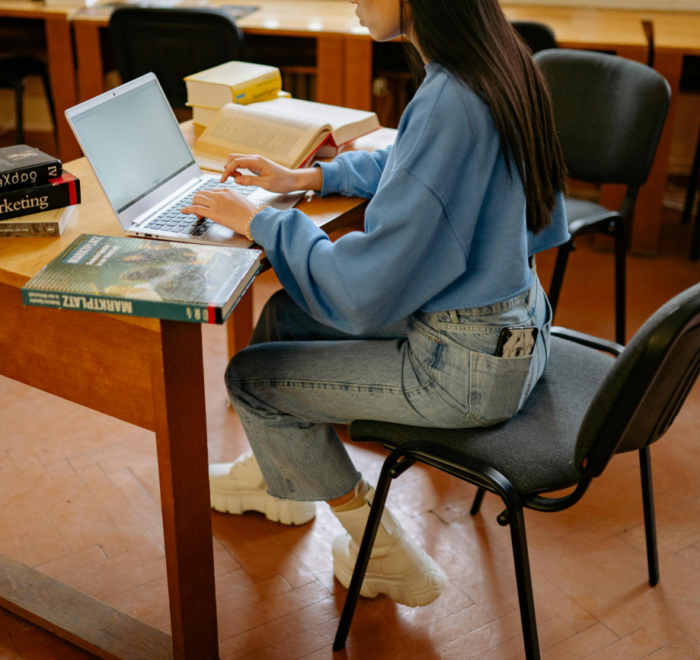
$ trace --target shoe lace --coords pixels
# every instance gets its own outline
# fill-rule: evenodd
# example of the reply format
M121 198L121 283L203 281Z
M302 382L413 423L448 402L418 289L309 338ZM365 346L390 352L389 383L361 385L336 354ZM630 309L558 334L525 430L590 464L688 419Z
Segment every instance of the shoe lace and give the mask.
M234 463L231 468L231 472L236 471L243 469L250 469L251 465L257 465L255 457L252 450L240 456Z

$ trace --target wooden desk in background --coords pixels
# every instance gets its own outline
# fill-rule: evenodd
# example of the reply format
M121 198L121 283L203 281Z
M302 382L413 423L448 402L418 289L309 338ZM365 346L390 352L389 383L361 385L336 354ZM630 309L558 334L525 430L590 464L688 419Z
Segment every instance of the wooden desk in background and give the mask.
M685 56L700 56L700 12L649 12L645 17L652 21L654 28L656 47L654 68L668 80L672 90L672 98L667 121L660 141L657 158L660 168L667 172L669 167L674 126L678 109L678 100L683 64ZM695 135L686 137L689 142L695 140ZM658 228L656 232L657 240L659 235Z
M316 38L317 102L326 103L360 109L371 109L371 90L372 70L371 41L368 37L359 40L347 38L356 31L366 32L359 26L352 4L335 0L256 0L257 10L236 22L245 33L280 36ZM110 11L104 8L76 14L73 21L75 39L80 101L88 100L104 91L104 74L100 43L100 29L109 26ZM230 4L230 0L211 0L209 6ZM358 46L362 51L362 57L358 57ZM187 0L181 6L187 6Z
M217 660L218 649L211 520L207 463L207 443L201 327L197 324L23 306L19 288L82 233L122 235L121 229L85 158L67 164L70 171L81 178L83 203L78 206L63 236L57 239L0 238L0 374L68 400L155 432L163 519L172 637L134 618L10 558L0 555L0 605L106 660ZM360 218L367 200L333 196L321 200L315 196L301 206L323 229L331 229ZM393 142L395 132L384 129L359 140L354 147L372 149ZM244 305L234 313L243 318L239 329L252 322L252 308Z
M82 155L81 151L64 116L64 111L77 103L76 86L70 19L77 10L69 8L47 8L43 4L26 0L7 1L3 0L0 3L0 23L5 19L30 19L42 21L44 25L52 95L56 114L59 156L64 162L78 158Z

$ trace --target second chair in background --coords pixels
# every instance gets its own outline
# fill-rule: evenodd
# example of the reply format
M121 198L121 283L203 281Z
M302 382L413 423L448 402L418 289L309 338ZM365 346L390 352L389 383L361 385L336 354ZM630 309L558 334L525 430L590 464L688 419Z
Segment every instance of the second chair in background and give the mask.
M115 9L110 21L110 35L117 66L123 82L127 82L150 72L155 73L172 107L185 107L187 99L185 76L231 61L243 59L243 36L233 19L223 10L208 8L177 8L171 9L127 7Z
M569 242L560 247L549 293L552 309L556 310L569 255L578 236L591 233L600 233L615 236L615 294L616 342L625 344L625 327L626 251L631 222L638 191L648 178L670 102L671 90L666 80L650 67L622 58L598 53L570 50L548 50L535 56L548 81L552 95L556 126L569 175L574 179L593 184L624 184L629 188L620 210L612 210L589 201L566 199L566 208L571 238Z
M529 21L512 21L511 24L521 38L528 46L533 53L537 53L545 50L558 48L555 35L552 29L548 26L541 23Z

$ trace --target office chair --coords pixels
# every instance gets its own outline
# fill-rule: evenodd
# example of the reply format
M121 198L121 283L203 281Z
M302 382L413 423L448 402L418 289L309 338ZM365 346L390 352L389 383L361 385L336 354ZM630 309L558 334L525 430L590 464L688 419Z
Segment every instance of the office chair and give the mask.
M25 140L24 133L23 110L24 81L27 76L39 76L42 80L50 111L55 132L56 123L54 107L47 66L43 60L32 56L13 56L0 58L0 88L9 88L14 90L15 95L16 121L15 140L16 144L23 144Z
M354 421L349 428L353 442L377 441L392 451L384 462L334 644L334 651L344 647L391 482L417 462L434 467L500 496L506 508L498 517L499 524L510 527L522 625L527 660L539 660L540 656L523 508L546 512L564 511L582 499L592 480L602 474L614 454L639 451L650 586L658 584L659 572L649 446L666 434L700 373L700 285L696 285L665 304L642 326L627 347L563 328L552 328L551 353L547 369L520 412L510 420L492 427L458 430L420 428L373 421ZM547 498L541 494L576 487L566 496Z
M149 72L155 73L172 107L185 107L187 100L186 83L182 80L186 76L230 61L243 59L243 36L233 19L224 10L209 8L159 8L125 7L116 9L112 15L109 28L112 46L118 70L123 81L127 82Z
M556 126L569 175L574 179L595 184L627 184L627 193L620 210L614 211L589 201L566 199L566 209L571 239L559 249L552 281L548 296L554 312L557 307L569 255L578 236L591 233L600 233L613 236L615 241L615 290L616 342L625 344L626 247L630 225L639 188L646 182L652 165L670 102L671 88L662 76L647 66L622 58L599 53L558 49L535 54L535 60L542 69L550 85Z
M542 23L527 21L512 21L511 24L521 38L528 46L533 54L549 49L555 49L558 47L555 35L552 29L548 26Z

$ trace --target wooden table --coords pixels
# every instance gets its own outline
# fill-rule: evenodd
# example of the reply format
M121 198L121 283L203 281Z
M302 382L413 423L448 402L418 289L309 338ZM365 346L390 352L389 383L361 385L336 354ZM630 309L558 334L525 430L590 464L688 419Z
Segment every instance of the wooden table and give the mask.
M371 42L368 37L358 39L352 38L353 31L366 32L359 24L351 4L335 0L257 0L253 4L259 6L258 10L237 21L245 33L295 37L316 38L317 101L360 109L371 109ZM90 99L104 91L104 75L100 44L100 28L108 27L111 9L95 9L75 15L73 21L75 38L80 101ZM231 4L229 0L210 0L209 6ZM363 57L358 61L357 46L362 50ZM196 0L185 0L181 6L191 4Z
M56 117L59 155L64 162L78 158L82 155L81 151L64 116L64 111L77 103L76 86L76 78L73 61L73 45L71 33L70 20L77 10L69 8L47 8L43 4L26 0L18 0L12 1L0 0L0 19L32 19L44 21L51 87Z
M20 287L82 233L122 235L121 229L85 159L68 163L69 170L81 178L83 202L76 210L63 236L57 239L0 238L0 374L68 400L155 432L159 473L172 630L172 637L8 557L0 555L0 605L107 660L216 660L218 651L211 520L207 465L207 444L201 328L198 324L22 306ZM301 207L322 227L329 230L360 218L367 200L333 196L322 200L315 196L303 202ZM355 143L354 148L377 148L393 141L394 131L381 130ZM252 328L252 308L244 306L234 312L241 341L246 327Z
M673 132L678 106L678 100L684 57L700 55L700 14L696 12L689 13L681 12L650 12L647 16L654 26L656 44L655 69L667 79L672 89L672 99L668 117L660 142L657 158L660 167L667 172L670 159ZM657 227L655 234L658 240L659 231ZM687 140L693 139L689 135Z

